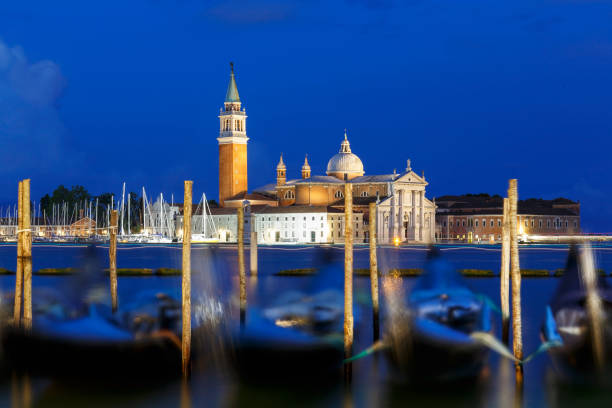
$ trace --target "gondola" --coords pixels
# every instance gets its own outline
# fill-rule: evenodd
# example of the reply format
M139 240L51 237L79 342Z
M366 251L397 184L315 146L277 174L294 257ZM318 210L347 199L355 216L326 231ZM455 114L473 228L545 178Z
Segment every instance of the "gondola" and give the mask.
M546 317L542 328L541 335L559 379L566 382L579 383L584 383L606 379L612 371L609 364L603 366L605 373L600 372L595 362L591 329L586 308L587 293L583 280L580 275L580 262L577 249L574 244L570 249L564 274L546 310ZM603 276L597 276L597 290L601 303L603 314L602 329L604 350L608 353L612 350L612 289L605 280Z
M181 350L180 339L177 335L177 324L180 320L180 305L166 295L155 295L137 307L113 314L108 306L92 304L85 313L75 316L75 311L60 310L57 304L45 314L34 314L32 331L7 326L2 333L2 344L5 370L27 372L33 375L55 378L91 378L138 381L175 377L181 374ZM147 313L147 309L156 309L158 313Z
M335 290L325 290L311 295L301 292L290 292L283 295L269 307L261 308L249 307L246 325L236 334L236 352L235 367L240 378L248 382L265 383L326 383L334 379L342 378L343 346L342 330L343 324L343 294Z
M12 326L3 327L1 335L4 368L9 372L26 372L33 375L55 378L91 378L138 381L144 381L180 376L182 363L180 338L181 304L166 294L148 291L142 292L136 297L120 301L119 310L113 313L108 303L108 279L104 273L95 249L92 245L84 253L83 264L75 274L63 278L59 288L34 288L32 296L33 318L31 330Z
M492 315L489 305L482 296L475 293L464 284L458 271L442 257L438 248L432 248L428 253L424 272L401 305L390 305L387 310L385 335L387 346L386 353L397 375L393 378L419 383L459 382L475 380L480 374L488 359L488 348L472 336L476 332L491 332Z

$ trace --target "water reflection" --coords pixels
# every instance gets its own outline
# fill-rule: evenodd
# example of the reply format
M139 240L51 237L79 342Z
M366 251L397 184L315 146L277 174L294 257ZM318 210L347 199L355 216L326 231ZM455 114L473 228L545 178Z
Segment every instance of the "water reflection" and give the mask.
M123 389L115 383L95 385L90 382L60 382L38 377L31 378L28 396L31 402L23 399L23 382L6 376L0 392L0 405L25 406L144 406L148 407L201 405L220 406L441 406L498 407L540 406L561 407L582 405L598 407L609 406L610 400L609 392L587 387L567 387L545 376L549 363L545 354L526 365L524 402L515 390L514 367L511 362L492 356L486 371L478 381L456 389L452 387L410 387L397 382L381 355L374 355L355 362L353 368L354 380L348 395L341 383L313 388L271 385L267 386L246 384L238 379L228 363L234 359L230 333L238 324L238 303L232 286L237 284L237 269L235 263L235 250L204 248L195 248L192 256L194 373L188 383L178 380L162 385L157 384ZM263 248L259 254L259 276L247 279L248 307L268 304L282 294L292 290L316 288L319 282L311 277L278 277L270 275L282 269L308 267L317 260L317 249L286 253ZM540 343L538 336L542 312L558 281L551 279L523 279L525 352L533 351ZM180 299L180 277L119 277L120 308L144 291L163 291ZM153 248L124 251L120 248L118 257L119 267L159 267L180 268L180 250ZM423 266L425 251L385 249L380 252L379 263L382 272L394 267L418 268ZM499 252L480 252L471 249L464 251L449 251L444 254L450 256L458 267L496 269L499 263ZM373 323L371 317L371 307L366 296L354 307L365 317L355 325L355 352L363 350L372 344ZM71 266L68 262L83 257L66 247L52 250L34 246L34 257L37 267ZM526 251L521 256L521 263L527 268L555 269L564 266L565 251ZM381 303L392 301L393 293L401 294L414 284L414 278L399 278L388 281L381 278ZM35 290L67 291L65 277L35 275L33 282ZM496 300L499 296L499 280L489 279L470 279L470 286ZM14 268L14 247L9 255L0 246L0 267ZM367 251L355 251L355 268L368 268ZM355 293L369 293L369 278L355 278ZM600 253L599 264L608 271L612 271L612 251ZM14 276L0 276L4 299L14 284ZM323 273L342 284L341 266ZM105 296L108 282L104 277ZM341 256L343 251L332 249ZM380 326L385 331L385 321Z

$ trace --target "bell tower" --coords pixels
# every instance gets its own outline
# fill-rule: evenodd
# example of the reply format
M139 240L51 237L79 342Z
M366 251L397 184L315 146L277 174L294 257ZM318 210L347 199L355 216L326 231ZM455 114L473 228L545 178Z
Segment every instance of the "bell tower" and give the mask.
M246 134L246 112L242 109L235 79L233 63L230 63L230 80L225 98L224 107L220 111L219 117L220 121L220 130L218 139L219 147L219 204L223 207L225 200L248 190L247 175L247 144L248 138Z

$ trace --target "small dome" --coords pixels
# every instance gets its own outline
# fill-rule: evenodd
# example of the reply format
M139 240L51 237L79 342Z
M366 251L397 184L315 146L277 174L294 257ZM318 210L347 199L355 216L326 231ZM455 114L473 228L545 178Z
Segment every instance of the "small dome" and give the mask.
M346 131L345 132L345 137L341 145L339 153L333 156L328 162L326 174L331 175L347 174L349 176L360 176L364 174L363 164L359 157L351 152L350 145L348 141Z

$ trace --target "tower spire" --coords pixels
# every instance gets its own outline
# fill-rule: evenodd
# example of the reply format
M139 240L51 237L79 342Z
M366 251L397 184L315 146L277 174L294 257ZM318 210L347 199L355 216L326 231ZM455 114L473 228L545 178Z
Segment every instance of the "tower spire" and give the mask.
M310 178L311 174L311 169L308 162L307 157L308 155L306 154L304 163L301 169L302 179L306 179Z
M240 103L240 100L235 79L234 70L234 66L233 62L230 62L230 80L226 94L225 103Z
M276 169L277 173L277 185L280 186L284 185L286 182L286 166L283 161L283 157L282 153L281 153L279 162Z

